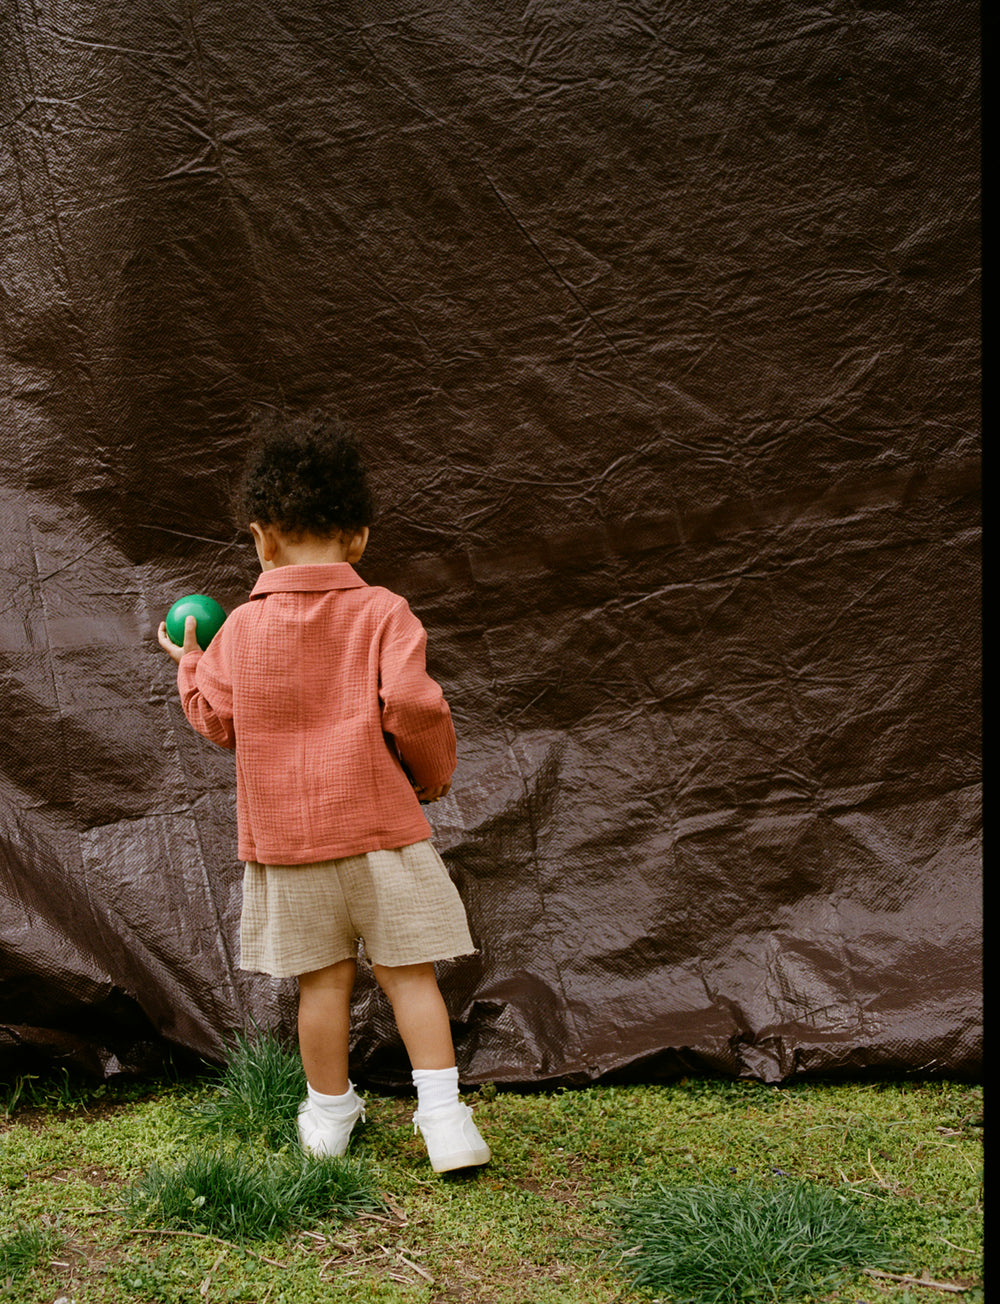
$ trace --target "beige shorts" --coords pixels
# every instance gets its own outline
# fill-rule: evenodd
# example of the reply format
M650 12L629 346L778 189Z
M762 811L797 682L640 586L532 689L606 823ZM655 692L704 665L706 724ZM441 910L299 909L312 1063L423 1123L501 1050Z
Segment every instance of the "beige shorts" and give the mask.
M311 972L356 956L360 938L372 964L398 966L448 959L475 952L461 898L438 852L428 840L397 849L375 851L335 860L302 865L271 866L248 862L245 867L240 937L240 968L285 977Z

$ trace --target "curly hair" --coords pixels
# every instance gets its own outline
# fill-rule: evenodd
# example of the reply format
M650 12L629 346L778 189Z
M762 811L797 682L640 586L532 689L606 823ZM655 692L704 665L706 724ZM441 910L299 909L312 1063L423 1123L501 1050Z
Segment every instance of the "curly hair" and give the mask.
M274 525L290 537L351 535L372 524L375 513L374 500L359 449L337 418L321 408L305 412L271 411L261 414L252 426L256 442L247 460L237 494L237 511L244 526L252 522Z

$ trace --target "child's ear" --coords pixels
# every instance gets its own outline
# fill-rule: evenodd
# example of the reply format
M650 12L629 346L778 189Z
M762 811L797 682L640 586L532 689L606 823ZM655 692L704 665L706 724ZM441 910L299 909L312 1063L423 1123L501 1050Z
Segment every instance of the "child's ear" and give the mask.
M269 525L262 526L259 522L251 522L249 527L252 534L259 559L262 565L273 560L277 549L277 536L273 527Z
M366 548L369 536L369 527L366 526L360 531L352 536L348 546L347 556L346 560L350 563L354 563L360 560Z

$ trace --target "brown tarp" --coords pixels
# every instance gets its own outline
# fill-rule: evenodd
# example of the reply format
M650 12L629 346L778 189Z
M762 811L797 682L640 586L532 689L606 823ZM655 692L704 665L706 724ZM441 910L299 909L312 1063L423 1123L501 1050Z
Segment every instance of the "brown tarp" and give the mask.
M233 759L187 727L154 628L175 596L195 590L237 604L254 580L254 553L226 516L252 404L331 402L367 445L382 513L361 573L404 594L429 628L431 666L451 702L461 744L454 794L432 810L439 844L465 896L481 953L442 969L465 1080L524 1083L705 1069L773 1081L815 1072L976 1072L982 1055L979 1001L978 10L968 3L645 0L375 0L5 1L1 14L2 462L0 469L0 1066L32 1054L115 1072L145 1067L165 1045L216 1058L235 1028L293 1029L294 985L238 971ZM400 1082L406 1061L368 978L357 989L357 1078Z

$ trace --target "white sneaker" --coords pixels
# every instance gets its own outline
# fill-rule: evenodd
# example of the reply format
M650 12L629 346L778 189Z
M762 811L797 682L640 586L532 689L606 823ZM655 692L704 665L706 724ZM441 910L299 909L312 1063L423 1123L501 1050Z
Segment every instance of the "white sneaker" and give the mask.
M472 1112L465 1104L460 1103L429 1115L414 1114L415 1130L419 1128L425 1142L433 1170L438 1173L488 1163L491 1153L472 1118Z
M298 1135L303 1149L317 1156L328 1156L341 1157L346 1153L353 1128L359 1119L365 1120L364 1101L355 1095L355 1103L351 1110L339 1116L331 1114L306 1098L299 1107L297 1118Z

